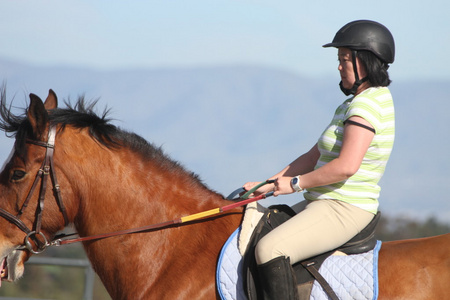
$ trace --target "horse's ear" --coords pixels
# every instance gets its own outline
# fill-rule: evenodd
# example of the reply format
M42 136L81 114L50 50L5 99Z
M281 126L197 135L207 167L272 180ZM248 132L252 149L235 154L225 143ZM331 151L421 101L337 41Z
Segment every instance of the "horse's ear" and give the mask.
M44 103L45 108L48 110L56 109L58 105L58 102L57 97L55 93L51 88L49 91L49 94L47 98Z
M32 127L33 132L36 138L40 140L44 138L46 131L47 133L48 117L48 113L42 101L38 96L34 94L30 94L30 105L27 112L27 116L30 123Z

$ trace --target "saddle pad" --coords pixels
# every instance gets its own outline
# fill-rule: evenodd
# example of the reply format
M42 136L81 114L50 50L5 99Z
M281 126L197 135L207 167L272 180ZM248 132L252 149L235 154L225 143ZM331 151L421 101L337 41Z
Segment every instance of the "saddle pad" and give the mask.
M377 270L378 254L382 242L378 241L374 249L366 253L346 256L331 256L323 263L319 271L328 282L341 300L360 299L377 299L378 295L378 274ZM244 290L243 265L243 258L238 248L238 241L241 228L239 227L229 238L222 249L219 257L216 275L216 281L219 295L222 300L247 300L246 294ZM319 283L315 282L311 294L311 299L316 300L329 300Z
M244 290L243 267L243 258L239 250L238 243L241 227L239 227L229 238L223 247L220 254L216 274L216 281L219 294L222 300L246 300L247 298Z
M325 278L340 300L367 299L377 299L378 295L378 254L381 247L381 242L377 241L375 248L368 252L360 254L344 256L331 256L325 260L319 270L320 274ZM327 300L329 299L320 285L317 281L314 281L310 299L317 300Z

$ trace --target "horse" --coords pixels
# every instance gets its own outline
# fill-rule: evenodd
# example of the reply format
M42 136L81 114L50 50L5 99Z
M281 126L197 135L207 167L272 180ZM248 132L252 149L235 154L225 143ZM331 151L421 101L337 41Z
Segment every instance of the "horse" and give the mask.
M67 224L72 223L81 237L86 237L159 223L230 204L222 195L208 188L197 176L169 157L161 149L135 134L121 129L111 124L106 110L101 116L94 112L95 103L87 103L81 96L74 106L66 102L67 108L58 108L57 96L51 89L45 103L36 95L30 93L30 104L23 115L15 115L7 108L4 89L1 94L0 126L2 130L15 136L14 148L0 173L0 258L1 281L16 281L23 275L25 262L30 256L40 252ZM237 207L226 212L181 224L171 224L161 228L82 241L86 254L112 299L219 299L215 280L215 271L219 253L224 243L240 224L243 216L243 207ZM379 259L379 299L444 299L450 293L450 234L427 238L383 243Z

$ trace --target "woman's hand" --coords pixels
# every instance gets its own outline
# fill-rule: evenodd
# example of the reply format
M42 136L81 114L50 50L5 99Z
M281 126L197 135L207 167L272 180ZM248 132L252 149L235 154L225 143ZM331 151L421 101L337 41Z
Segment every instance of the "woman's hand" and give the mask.
M292 177L289 177L283 176L278 178L277 178L274 183L273 192L274 190L274 196L290 194L295 192L292 187L291 185L291 181Z
M292 189L291 182L292 177L287 177L283 176L274 179L274 183L264 185L255 191L252 196L256 196L267 193L273 191L275 196L289 194L296 192ZM254 187L261 183L262 182L248 182L243 186L246 191L250 190Z
M273 184L268 184L264 185L255 191L251 196L258 196L262 194L265 194L269 192L274 190L274 184L272 183ZM262 182L248 182L244 184L243 187L247 192L256 186Z

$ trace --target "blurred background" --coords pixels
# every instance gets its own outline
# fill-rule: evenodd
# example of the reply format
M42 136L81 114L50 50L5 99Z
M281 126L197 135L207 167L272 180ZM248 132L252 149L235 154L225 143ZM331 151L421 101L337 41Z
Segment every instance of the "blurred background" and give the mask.
M390 87L396 106L397 135L393 153L381 185L380 209L385 217L386 240L392 232L404 232L403 238L449 231L450 217L450 203L445 195L450 194L450 160L447 152L450 147L449 133L446 129L450 104L447 90L450 83L450 34L449 1L437 0L425 5L420 1L388 1L366 2L242 0L214 1L76 1L0 1L0 79L6 87L6 96L14 111L20 113L28 106L28 93L34 93L45 100L49 89L54 89L63 107L65 101L74 103L79 96L98 101L97 108L99 113L110 107L113 123L124 129L135 132L163 149L170 156L198 175L210 188L227 195L247 181L265 180L312 147L332 116L336 107L346 99L338 88L337 51L320 47L332 40L337 30L347 23L357 19L372 19L390 28L396 42L396 60L389 70L393 82ZM13 140L0 134L0 160L5 161L12 148ZM275 202L294 203L302 199L297 195L268 199L266 205ZM0 290L0 296L11 296L10 286L25 286L20 282L15 285L4 284ZM70 299L52 294L37 298Z

